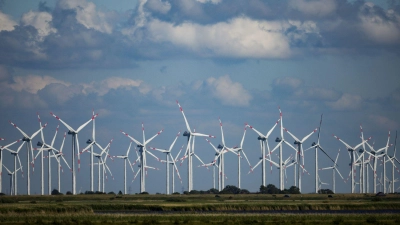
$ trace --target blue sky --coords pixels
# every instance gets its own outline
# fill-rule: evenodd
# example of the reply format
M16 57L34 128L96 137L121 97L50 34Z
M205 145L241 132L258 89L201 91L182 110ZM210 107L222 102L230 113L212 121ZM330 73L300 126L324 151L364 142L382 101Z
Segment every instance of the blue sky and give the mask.
M141 137L141 122L145 124L147 138L164 128L163 133L149 145L167 149L177 132L185 130L185 125L175 101L179 100L191 125L197 131L218 136L213 142L216 146L220 141L218 116L223 120L227 145L239 145L244 124L248 123L265 133L279 117L278 106L282 108L285 127L297 136L305 136L318 126L321 112L324 116L320 142L334 158L340 147L339 168L347 179L349 158L343 145L331 136L336 134L351 145L359 144L359 125L363 125L365 136L373 136L372 142L377 146L386 145L388 129L395 133L399 126L398 112L400 108L399 56L400 44L400 5L398 1L294 0L277 1L175 0L119 1L113 4L109 1L0 1L0 73L1 137L6 138L1 145L21 137L8 121L12 121L28 133L33 133L38 127L36 112L40 113L42 120L50 124L45 129L46 139L50 140L58 123L49 113L53 112L75 128L91 117L92 109L99 113L96 123L97 140L104 146L114 137L110 155L122 155L130 141L118 131L122 130L137 137ZM150 193L164 192L165 165L149 158L149 166L160 167L160 171L149 171L146 187ZM260 152L256 134L249 129L243 146L252 165L257 163ZM259 169L248 175L249 169L242 160L242 187L256 192L261 184ZM122 163L117 160L109 164L115 178L106 183L106 191L118 191L123 189ZM194 189L206 190L212 187L212 174L203 168L195 168ZM314 152L308 151L305 156L307 169L311 175L303 177L303 193L313 192ZM237 159L233 154L226 157L227 184L237 184ZM196 138L196 151L205 162L214 158L213 150L206 141ZM78 175L77 189L88 190L88 155L82 155L82 171ZM278 185L278 171L275 167L272 173L267 173L267 183ZM90 125L80 133L81 147L91 134ZM348 192L350 187L337 177L337 191ZM183 186L187 187L186 162L179 167L183 180ZM330 166L328 159L319 153L321 167ZM65 170L64 190L69 188L70 174ZM322 171L324 181L331 184L331 172ZM9 153L4 152L5 165L11 166L12 162ZM293 184L292 169L289 169L287 187ZM132 193L138 192L138 179L131 184ZM27 181L19 176L20 192L25 193L23 184ZM284 149L284 159L294 153L288 148ZM279 133L279 126L271 136L271 144ZM315 134L304 145L309 147L316 139ZM38 182L33 182L31 190L40 191ZM184 144L186 138L180 137L176 146ZM71 148L70 139L66 140L65 151ZM60 145L63 138L59 135L55 144ZM38 179L41 175L35 172L32 179ZM132 154L129 159L134 160L136 156Z

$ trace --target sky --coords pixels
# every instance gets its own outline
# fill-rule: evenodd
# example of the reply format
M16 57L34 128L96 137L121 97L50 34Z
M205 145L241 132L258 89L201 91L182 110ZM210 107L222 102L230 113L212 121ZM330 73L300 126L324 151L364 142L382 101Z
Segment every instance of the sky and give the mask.
M163 130L148 146L159 148L168 148L180 130L182 134L187 128L176 101L180 102L191 127L198 132L217 136L211 141L215 146L222 142L218 117L223 122L226 146L237 146L242 138L245 123L266 134L279 118L279 106L283 114L283 126L300 139L318 127L323 113L320 142L331 158L335 158L340 148L338 167L344 178L348 179L350 159L346 147L331 135L336 135L352 146L360 143L360 124L366 137L372 137L369 142L377 149L385 146L391 130L390 143L395 144L395 132L399 129L400 91L400 2L396 0L383 1L307 0L262 1L258 0L146 0L113 2L102 0L63 0L43 1L1 0L0 5L0 137L5 138L0 145L4 145L22 137L16 128L10 125L10 120L27 133L32 135L39 127L37 112L48 125L44 130L45 141L50 143L58 124L60 128L54 146L60 148L66 128L50 115L51 111L75 129L91 118L93 109L98 115L96 122L96 141L104 147L113 138L109 154L113 156L126 154L130 141L120 130L142 140L141 127L144 123L146 139ZM146 179L146 191L153 193L165 193L165 165L148 155L148 165L160 170L149 170ZM123 190L123 161L117 158L107 161L113 176L107 175L106 192ZM245 159L241 159L242 188L257 192L261 184L261 171L259 166L252 173ZM257 134L248 127L243 148L252 166L257 163L261 154ZM207 190L212 188L212 170L196 167L202 163L194 159L194 190ZM305 167L310 175L304 173L302 193L314 192L315 157L313 149L305 152ZM77 192L89 190L89 154L81 154L81 169L77 176ZM237 185L237 156L230 153L225 156L226 185ZM215 152L205 139L196 138L195 153L205 162L212 162ZM40 157L35 160L35 171L31 176L32 193L40 194ZM187 190L187 162L177 166L183 182L176 180L175 191ZM92 123L79 132L80 147L84 149L86 140L92 136ZM71 189L71 172L64 166L61 193ZM280 170L267 166L267 182L279 186L278 175ZM350 192L350 182L345 183L336 174L336 191L342 193ZM128 170L130 193L139 193L139 178L132 182L133 172ZM332 189L332 171L320 171L320 179L330 185L321 187ZM71 136L67 135L63 151L67 160L71 166ZM332 162L321 151L318 155L319 168L331 166ZM13 166L13 159L9 152L3 150L3 162L9 168ZM269 138L271 149L276 145L275 138L281 135L278 125ZM316 132L302 144L305 150L318 140ZM19 193L26 193L26 176L18 178ZM293 185L293 167L287 169L286 188ZM180 136L172 151L174 157L187 138ZM283 158L287 159L296 154L291 148L283 146ZM3 170L3 192L9 190L8 176ZM26 149L22 148L20 156L26 173ZM295 141L285 131L284 138L289 144ZM133 147L129 157L132 162L137 158ZM56 171L56 161L52 161L52 174ZM159 158L166 157L162 153L152 152ZM56 176L52 180L52 187L56 188ZM33 139L33 144L41 140L38 136ZM394 155L393 145L387 154ZM391 169L386 175L391 178ZM378 166L378 176L382 169Z

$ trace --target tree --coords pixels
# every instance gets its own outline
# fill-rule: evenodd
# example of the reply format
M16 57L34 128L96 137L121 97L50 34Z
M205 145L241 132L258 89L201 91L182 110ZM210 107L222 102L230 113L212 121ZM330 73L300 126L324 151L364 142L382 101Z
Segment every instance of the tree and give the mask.
M228 185L219 193L222 194L239 194L240 192L240 188L237 187L233 185Z
M51 193L51 195L59 195L60 193L57 189L53 189Z
M212 194L218 194L219 192L217 189L213 188L212 188L208 190L207 193Z
M328 189L320 189L319 191L318 189L318 194L334 194L334 192L332 190Z
M71 191L67 191L66 194L67 195L72 195L72 192Z
M281 192L276 186L272 184L269 184L266 186L261 185L260 188L260 193L265 194L279 194Z
M122 195L122 191L120 190L118 193L118 195Z
M289 193L292 194L301 194L298 187L294 186L291 186L289 189Z
M250 194L250 192L246 189L241 189L240 192L240 194Z

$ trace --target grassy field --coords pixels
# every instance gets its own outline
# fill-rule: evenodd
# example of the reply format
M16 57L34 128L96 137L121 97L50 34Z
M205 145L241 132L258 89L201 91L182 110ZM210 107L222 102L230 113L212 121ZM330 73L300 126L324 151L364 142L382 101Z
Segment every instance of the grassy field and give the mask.
M312 210L400 210L400 195L388 195L384 197L377 197L365 194L335 194L330 198L326 195L307 194L297 195L292 195L288 198L281 195L248 194L250 195L193 195L175 195L171 196L161 195L106 195L44 196L0 196L0 223L13 224L103 224L107 223L128 224L213 224L221 223L228 224L291 224L295 223L312 224L400 224L400 214L381 214L375 213L353 214L322 214L268 213L268 211L292 210L305 212Z

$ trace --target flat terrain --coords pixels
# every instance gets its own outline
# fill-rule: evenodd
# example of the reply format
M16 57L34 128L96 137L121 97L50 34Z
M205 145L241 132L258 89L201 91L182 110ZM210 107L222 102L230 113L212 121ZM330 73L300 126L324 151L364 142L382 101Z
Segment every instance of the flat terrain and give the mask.
M13 224L103 224L107 223L122 224L213 224L221 223L228 224L291 224L295 223L312 224L400 224L400 195L392 194L382 197L377 197L371 194L338 194L330 196L321 194L301 194L288 197L281 195L258 194L236 195L216 195L210 194L200 195L109 195L81 195L69 196L65 195L53 196L0 196L0 223Z

